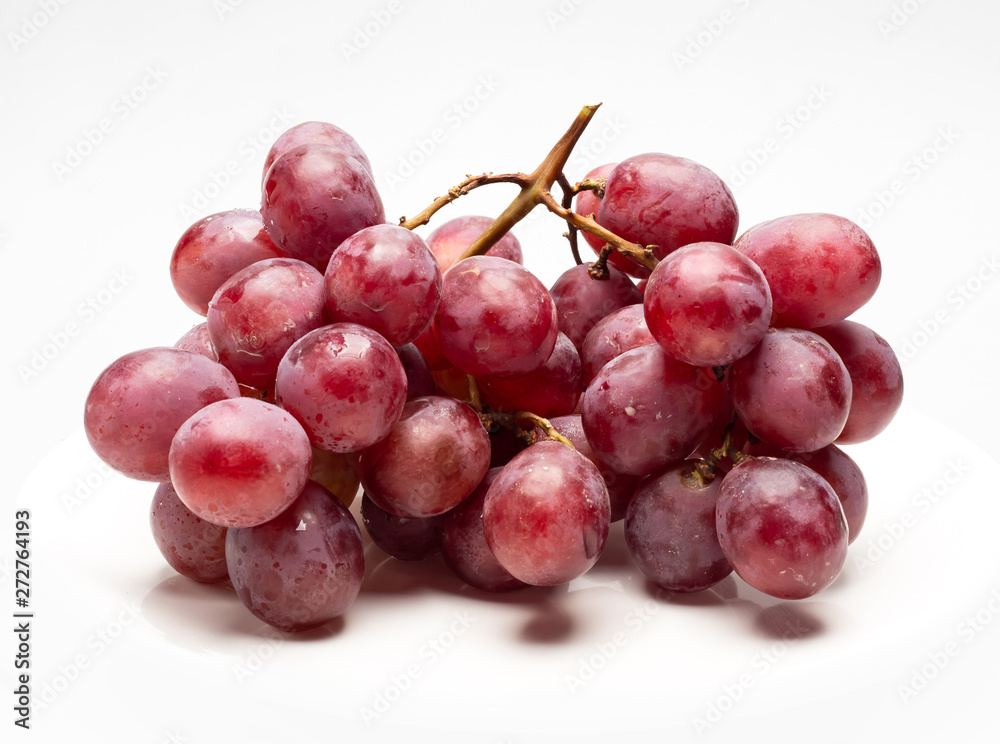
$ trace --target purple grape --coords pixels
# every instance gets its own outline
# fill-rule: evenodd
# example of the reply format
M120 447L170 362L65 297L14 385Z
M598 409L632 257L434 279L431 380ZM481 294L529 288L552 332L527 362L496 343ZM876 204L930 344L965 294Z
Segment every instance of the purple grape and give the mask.
M716 532L716 502L720 491L722 477L705 482L696 477L692 461L677 464L645 480L637 489L629 504L624 526L627 547L637 566L646 578L668 591L693 592L705 589L719 582L733 571L722 550Z
M197 582L206 583L221 582L229 577L225 554L225 544L227 528L202 519L188 509L179 498L169 481L158 485L153 497L150 510L149 521L155 544L167 562L175 571Z
M550 292L556 305L559 330L567 335L574 345L579 349L588 333L598 321L614 311L626 306L643 302L642 298L633 282L622 272L612 266L608 267L610 277L605 280L593 280L587 272L592 263L585 263L570 268L561 275L551 287Z
M406 561L420 561L437 551L440 528L440 517L415 518L401 517L381 509L368 495L364 493L361 504L361 517L367 532L377 546L392 557Z
M225 367L194 352L168 347L155 347L129 353L115 361L102 371L92 386L85 403L84 426L89 443L99 457L117 471L129 477L145 481L164 482L169 480L168 454L173 437L184 421L203 407L220 400L241 397L238 383Z
M819 449L835 441L845 426L852 399L852 383L848 372L840 358L828 343L816 334L805 330L772 328L752 352L734 363L729 369L729 385L733 403L740 418L757 438L787 451L807 452Z
M226 542L226 555L230 578L241 601L257 618L285 632L298 632L319 626L343 614L358 596L364 573L364 556L360 530L354 518L343 504L319 484L309 481L295 501L276 518L255 527L229 529Z
M836 494L825 480L805 465L790 460L762 457L748 460L734 467L723 479L716 509L716 527L722 551L740 577L759 591L783 599L800 599L812 596L831 584L839 576L846 559L848 540L848 528L844 513Z
M531 585L554 586L568 582L589 570L596 562L605 545L609 529L610 505L606 487L595 465L573 448L560 442L544 441L530 446L512 459L494 480L485 498L483 520L487 544L501 565L515 577Z
M428 236L427 244L439 263L442 272L448 271L471 245L494 222L493 218L482 216L461 216L443 223ZM522 249L518 240L512 233L508 232L488 251L486 255L513 261L519 264L523 263Z
M308 144L325 144L342 151L359 161L369 173L373 173L368 157L353 137L341 128L329 123L316 121L311 121L298 124L285 131L275 140L265 158L262 176L262 182L266 177L267 173L274 161L286 152L298 146Z
M643 304L637 304L624 307L611 313L599 321L587 335L580 349L584 385L589 386L596 375L609 361L632 349L657 343L646 325Z
M582 391L580 358L572 342L565 334L560 332L554 349L545 363L537 370L524 376L505 378L484 376L478 379L479 387L483 399L492 409L512 412L527 411L545 418L569 414L576 408Z
M413 343L397 347L395 350L403 366L407 380L407 402L416 398L435 394L436 386L431 369L421 353Z
M369 446L386 436L402 412L406 397L406 375L398 356L386 340L370 329L351 323L338 323L314 330L301 338L291 346L279 365L276 381L276 401L302 424L314 446L336 452L355 452Z
M401 416L384 438L365 449L360 456L360 478L366 493L381 509L401 517L417 518L434 516L453 508L470 494L488 470L490 459L490 439L476 412L466 404L448 397L430 396L407 402Z

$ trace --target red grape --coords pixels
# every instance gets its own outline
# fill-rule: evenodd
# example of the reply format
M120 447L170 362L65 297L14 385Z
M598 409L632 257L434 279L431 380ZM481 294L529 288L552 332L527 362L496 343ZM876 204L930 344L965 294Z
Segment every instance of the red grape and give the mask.
M286 632L296 632L316 627L342 615L358 596L364 573L364 556L360 529L347 508L320 485L309 481L292 505L274 519L254 527L229 529L226 542L226 554L230 577L241 601L259 619Z
M361 517L367 532L377 546L391 556L399 560L410 561L422 560L437 551L440 528L440 517L415 518L397 516L382 509L365 493L361 503Z
M559 330L567 335L574 345L579 349L588 333L598 321L614 311L626 306L643 302L642 298L632 281L622 272L611 266L607 267L610 275L607 280L594 280L587 271L592 264L586 263L569 268L559 277L550 289L557 311Z
M637 304L624 307L611 313L598 322L587 335L580 349L584 385L589 386L596 375L609 361L631 349L656 343L646 323L643 304Z
M436 393L436 386L431 369L421 353L413 343L397 347L395 350L403 366L407 379L407 401Z
M442 272L447 271L471 245L493 222L493 218L482 216L462 216L447 221L431 232L427 239L427 244L439 263ZM486 255L506 259L521 264L523 260L522 250L519 242L513 233L508 232L493 246L487 251Z
M733 247L757 263L767 279L773 302L772 325L809 329L830 324L848 317L872 297L880 282L881 264L879 256L869 236L857 225L848 219L834 215L818 213L793 215L770 220L750 228L736 240Z
M211 341L207 322L203 322L192 327L175 342L174 347L177 348L198 353L215 362L218 362L218 354Z
M518 411L528 411L544 418L569 414L575 409L582 391L580 358L572 342L564 333L559 333L556 344L547 361L538 369L524 376L505 378L484 376L478 379L479 387L483 400L493 409L513 412Z
M225 555L225 544L227 528L202 519L188 509L179 498L171 483L165 482L157 487L151 505L149 519L154 542L169 565L179 573L195 581L206 583L218 582L229 578Z
M592 190L582 190L575 196L575 211L579 214L598 221L601 200ZM608 265L633 277L640 278L648 276L650 272L648 268L637 263L623 254L613 251L608 258ZM590 180L603 177L607 178L618 163L609 163L597 167L588 172L583 180ZM599 255L605 244L601 239L586 231L580 231L581 234L595 254Z
M262 174L262 181L275 160L286 152L298 146L308 144L325 144L342 151L359 161L369 173L373 173L368 157L353 137L341 128L329 123L316 121L309 121L293 126L284 132L275 140L265 158Z

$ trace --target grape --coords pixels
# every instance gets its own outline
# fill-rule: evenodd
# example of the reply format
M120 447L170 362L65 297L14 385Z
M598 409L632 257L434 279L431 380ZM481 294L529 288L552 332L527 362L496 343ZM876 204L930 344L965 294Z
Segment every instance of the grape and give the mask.
M154 347L129 353L114 361L100 373L90 390L85 404L84 427L90 446L103 461L122 474L143 481L166 482L169 478L168 453L173 436L184 421L203 407L223 399L240 397L240 390L236 381L225 367L196 353L169 347Z
M751 227L736 240L734 248L756 262L767 279L773 302L772 325L811 329L844 319L862 306L873 296L881 280L881 264L879 256L870 238L858 225L843 217L820 214L799 214L778 218Z
M739 216L737 207L731 192L717 175L704 166L690 160L661 153L648 153L628 158L617 165L608 178L599 213L599 223L620 237L643 246L653 246L654 257L661 259L679 247L696 242L715 242L731 244L736 236Z
M617 472L632 475L649 474L688 456L705 437L720 414L724 403L722 387L711 370L691 366L670 357L656 344L631 350L612 360L600 370L584 394L582 420L586 436L595 452Z
M862 324L847 319L815 330L832 346L843 361L852 381L852 398L846 424L836 441L843 444L859 443L873 438L888 426L901 405L904 387L901 367L895 354L886 340Z
M361 504L361 515L365 528L376 545L391 556L403 561L417 561L425 558L437 551L440 528L440 517L415 518L401 517L381 509L368 495L364 493Z
M229 578L225 555L226 528L201 519L185 506L170 483L166 481L157 487L151 505L149 519L154 542L166 561L175 571L197 582L210 583L222 581Z
M752 352L729 367L729 382L733 403L740 418L757 438L786 450L803 452L817 450L835 441L844 427L852 401L852 384L847 370L840 358L828 343L816 334L805 330L772 328Z
M291 415L272 404L245 397L215 402L195 413L178 430L171 445L169 455L170 479L180 498L189 509L202 518L226 527L247 527L262 523L276 516L296 498L307 480L311 469L311 448L305 431Z
M570 446L554 441L543 441L530 446L512 459L503 469L490 486L485 499L483 517L485 537L490 550L505 569L518 579L532 585L553 586L565 583L583 574L595 564L606 543L609 530L610 507L607 489L595 465Z
M643 305L637 304L624 307L599 320L587 335L580 349L583 384L588 387L596 375L609 361L632 349L656 343L646 323Z
M478 379L479 387L483 399L492 409L512 412L527 411L545 418L568 414L574 410L582 392L580 358L571 340L563 333L559 333L555 347L548 359L539 369L520 377L505 378L484 376Z
M475 256L462 261L444 275L441 303L435 321L435 330L444 354L454 366L473 376L524 376L541 367L553 351L558 331L555 305L550 294L535 276L518 264L492 256Z
M481 590L492 592L502 592L524 587L525 583L514 577L499 563L487 545L483 523L483 515L485 499L490 486L503 468L492 467L471 495L460 504L441 517L440 528L440 550L447 566L466 583Z
M373 330L351 323L337 323L314 330L294 343L280 362L276 381L276 401L302 424L314 446L336 452L352 452L361 450L385 437L402 412L406 396L406 375L401 362L388 342Z
M490 227L494 220L484 216L461 216L443 223L428 236L427 244L439 263L442 272L447 271L471 245L480 236ZM486 255L506 259L521 264L524 260L519 240L509 231L493 246L487 251Z
M743 450L750 455L784 458L802 463L826 480L836 494L843 508L848 528L849 544L855 541L865 521L868 505L868 491L866 481L862 472L852 458L839 448L832 444L813 452L799 453L782 452L779 448L760 442L745 445Z
M194 326L181 336L174 345L175 348L181 349L198 353L206 357L215 362L218 362L218 354L212 344L208 328L207 321Z
M410 343L429 326L436 312L441 292L442 276L436 260L420 237L405 228L391 225L376 225L361 230L345 240L330 259L326 269L324 281L326 308L333 322L355 322L375 330L395 347Z
M407 401L436 393L436 386L431 369L421 353L414 344L410 343L396 348L395 350L403 366L407 379Z
M585 436L580 413L550 418L550 423L558 433L567 438L579 452L592 462L599 470L607 488L610 501L610 521L614 523L624 518L630 500L641 478L636 476L616 472L594 452ZM540 429L535 429L539 436L544 436Z
M637 263L621 253L614 251L609 256L607 263L609 267L613 267L633 277L640 278L648 276L650 272L648 268ZM576 196L575 211L579 214L593 219L603 226L597 219L599 212L601 201L592 190L582 190ZM585 176L584 180L591 180L603 177L607 178L618 163L609 163L593 169ZM605 244L601 239L586 231L579 232L598 256Z
M703 242L687 245L668 255L650 275L643 300L646 323L654 338L673 357L692 365L710 367L727 365L749 353L767 332L771 317L771 296L763 273L753 262L726 244Z
M362 163L342 151L323 144L304 144L292 148L276 159L265 176L261 211L266 229L276 244L289 256L308 262L323 273L331 255L345 239L362 229L385 221L384 209L372 176Z
M357 453L339 453L312 447L312 465L308 478L320 484L340 500L345 506L350 507L356 497L360 484L358 457Z
M237 209L208 216L189 227L180 238L172 253L169 270L175 291L186 305L202 316L207 315L210 300L221 285L235 273L260 260L281 257L285 255L274 243L266 231L259 210Z
M286 152L298 146L308 144L325 144L342 151L359 161L368 172L373 174L372 167L367 156L353 137L341 128L329 123L316 121L311 121L298 124L285 131L275 140L265 158L262 176L263 183L269 169L275 160Z
M212 343L218 354L220 363L227 367L241 383L262 389L273 388L279 362L293 342L325 323L322 275L307 263L295 259L277 258L258 262L236 273L221 286L210 303L207 322Z
M446 369L453 366L444 355L439 342L435 328L435 322L433 322L420 334L414 339L413 344L424 358L427 364L432 371L437 371Z
M475 411L461 401L439 396L430 396L409 401L403 409L402 415L385 437L363 451L360 458L360 477L366 493L381 509L401 517L430 517L451 509L467 497L482 479L489 467L490 457L489 436Z
M643 575L658 586L669 591L692 592L703 590L719 582L733 571L720 546L715 527L716 502L721 488L721 477L705 482L696 477L692 462L686 461L672 466L665 471L646 479L636 491L629 504L624 526L626 544L631 555Z
M229 529L226 542L226 556L231 580L241 601L259 619L286 632L302 631L319 626L343 614L358 596L364 573L364 557L360 529L347 508L320 485L309 481L292 505L274 519L254 527Z
M847 554L848 528L842 507L833 490L825 480L805 465L794 461L763 457L750 459L734 467L723 479L716 509L716 529L723 552L739 576L756 589L782 599L799 599L812 596L833 582L842 570Z
M575 346L579 349L588 333L598 321L610 313L628 305L640 303L642 299L633 282L622 272L611 266L607 267L610 275L607 280L594 280L587 271L592 264L586 263L569 268L556 280L550 291L556 306L559 330L567 335Z

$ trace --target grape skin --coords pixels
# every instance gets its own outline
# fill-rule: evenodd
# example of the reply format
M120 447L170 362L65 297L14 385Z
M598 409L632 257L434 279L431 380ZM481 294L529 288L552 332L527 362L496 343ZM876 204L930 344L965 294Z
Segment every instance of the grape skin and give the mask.
M194 326L186 332L175 342L174 347L185 350L201 354L214 362L218 362L218 354L212 344L208 328L207 322L203 322Z
M288 151L298 146L308 144L325 144L344 152L357 160L369 173L374 174L368 157L354 138L341 128L329 123L316 121L307 121L294 126L282 133L274 142L266 155L262 172L262 184L265 179L268 171L275 160Z
M214 583L228 579L228 569L225 556L225 544L227 528L202 519L185 506L170 482L158 484L150 507L149 520L154 542L168 564L181 575L201 583Z
M346 507L350 507L356 497L360 484L359 466L358 461L359 457L357 453L338 453L312 447L312 466L309 473L309 479L320 484L340 500Z
M178 429L169 451L170 479L183 503L201 518L226 527L250 527L273 518L293 501L307 481L311 467L311 448L307 434L292 416L272 404L251 398L244 397L213 403L194 414Z
M402 413L406 395L406 374L396 353L384 338L370 329L353 323L337 323L314 330L294 343L279 363L276 381L276 401L302 424L314 446L336 452L355 452L369 446L385 436Z
M634 284L627 275L612 266L608 266L609 278L604 280L593 280L587 272L592 263L585 263L570 268L562 274L549 289L556 306L559 330L568 336L577 349L581 347L588 332L605 316L623 307L642 302L642 298Z
M767 457L749 459L734 467L723 479L716 509L716 527L723 552L739 576L757 590L782 599L800 599L812 596L831 584L839 575L846 560L848 539L848 527L840 502L830 485L814 471L799 462Z
M771 328L754 350L733 364L728 371L732 400L739 417L757 438L787 451L804 452L817 450L835 441L844 427L852 401L852 384L847 370L840 358L828 343L815 333L798 329Z
M185 420L202 408L218 400L241 397L239 385L228 369L200 354L170 347L154 347L129 353L112 362L95 380L85 403L84 428L92 449L103 461L122 474L143 481L164 482L169 480L168 454L173 436Z
M427 245L436 258L443 273L452 267L477 238L481 236L494 222L493 218L482 216L460 216L443 223L428 235ZM510 260L519 264L523 264L523 254L520 243L512 233L508 232L495 244L484 255Z
M580 350L584 385L589 386L596 375L609 361L632 349L657 343L646 323L643 304L637 304L624 307L611 313L600 320L587 335Z
M362 451L359 462L361 482L367 495L383 510L401 517L418 518L435 516L453 508L469 495L487 472L490 461L490 439L477 414L471 407L455 399L439 396L429 396L408 402L403 409L402 414L384 438Z
M489 548L503 567L518 579L532 585L553 586L565 583L583 574L595 564L607 540L610 518L610 505L606 487L595 465L570 446L554 441L543 441L530 446L512 459L492 483L485 498L483 517L485 535Z
M364 574L364 556L360 529L347 508L320 485L310 481L291 505L274 519L254 527L229 529L226 541L226 555L230 578L241 602L259 619L283 631L296 632L316 627L342 615L358 596Z
M379 507L368 495L364 493L361 504L361 516L365 529L376 545L391 556L399 560L410 561L422 560L437 551L440 528L440 517L417 518L401 517L387 512Z
M649 277L650 269L637 263L620 252L615 251L610 254L607 264L633 277L640 278ZM590 217L603 226L598 219L601 201L592 190L582 190L575 196L575 211L582 216ZM607 178L617 165L617 163L609 163L597 167L589 171L583 180L593 180L599 178ZM595 254L599 255L605 244L603 240L586 231L579 232Z
M436 384L430 367L418 348L412 343L400 346L395 349L405 371L407 379L407 401L436 393Z

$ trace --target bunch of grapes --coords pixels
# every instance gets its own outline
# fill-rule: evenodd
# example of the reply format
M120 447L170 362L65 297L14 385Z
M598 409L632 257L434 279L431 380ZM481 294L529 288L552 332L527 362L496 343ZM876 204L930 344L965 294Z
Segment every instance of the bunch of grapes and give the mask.
M184 231L171 256L170 275L181 300L205 319L171 347L148 348L121 356L99 375L85 403L85 430L95 452L127 477L158 483L149 515L154 540L170 566L197 582L229 581L253 615L287 632L316 627L344 613L363 587L362 530L349 507L361 490L360 519L374 543L399 560L420 560L436 552L463 582L486 591L560 585L588 572L602 554L612 521L623 520L627 546L643 576L670 591L701 591L735 571L747 584L779 598L808 598L834 581L864 520L868 496L863 475L837 444L866 441L886 427L902 401L899 361L881 336L847 317L869 300L880 282L881 261L868 235L847 219L823 213L781 217L738 233L738 210L730 190L711 170L684 158L651 152L597 168L573 186L561 170L596 107L587 107L534 173L471 177L412 219L389 225L366 155L350 135L330 124L309 121L278 137L264 163L261 207L208 216ZM522 248L510 228L539 204L566 220L575 263L548 289L522 265ZM518 183L522 192L498 218L460 217L441 224L425 240L412 231L470 189L498 182ZM581 231L596 256L582 263L576 241Z

